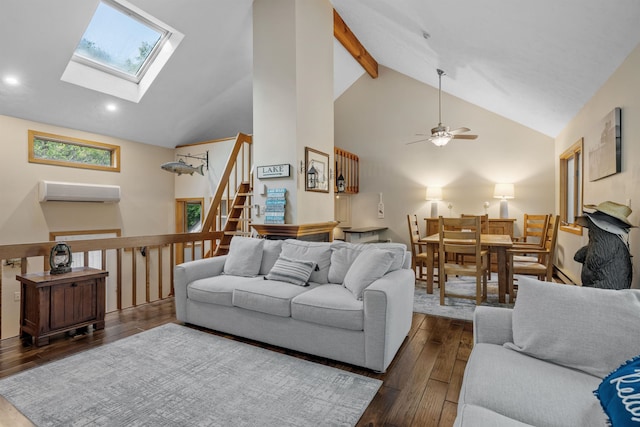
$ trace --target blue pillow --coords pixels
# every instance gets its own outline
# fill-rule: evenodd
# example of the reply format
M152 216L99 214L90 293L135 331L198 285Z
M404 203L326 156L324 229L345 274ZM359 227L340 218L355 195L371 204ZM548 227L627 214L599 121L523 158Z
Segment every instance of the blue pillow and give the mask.
M614 371L607 375L594 393L599 400L613 427L620 427L632 426L637 427L640 422L640 355L626 362Z

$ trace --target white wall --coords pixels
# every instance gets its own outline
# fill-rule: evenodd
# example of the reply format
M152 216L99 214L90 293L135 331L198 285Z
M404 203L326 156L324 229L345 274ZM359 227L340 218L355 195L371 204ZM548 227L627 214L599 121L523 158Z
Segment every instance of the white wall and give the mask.
M509 120L444 93L442 101L442 118L444 124L454 128L465 126L480 136L475 141L455 140L444 147L437 147L429 142L406 145L408 141L416 140L415 133L430 133L430 129L438 124L438 90L381 65L378 79L363 76L335 102L335 145L359 155L360 161L360 193L351 197L352 226L384 226L389 228L384 237L407 243L409 239L406 215L416 213L420 219L430 215L430 203L424 200L426 186L443 186L445 200L439 203L439 215L449 216L448 203L454 205L450 215L484 214L483 202L488 201L490 205L488 212L490 217L499 217L499 200L492 198L494 185L498 182L514 182L516 199L509 201L509 216L516 219L516 235L521 231L523 213L551 213L554 209L554 148L553 139ZM386 211L384 219L378 219L376 214L379 192L382 192ZM420 224L424 233L424 223L421 219Z
M332 183L329 193L305 192L304 175L298 173L301 161L305 160L305 145L330 155L329 164L333 165L333 22L332 7L328 0L262 0L253 4L254 63L253 76L253 141L255 165L260 166L279 164L291 164L292 177L282 179L256 180L255 186L283 187L288 189L285 223L299 224L326 221L333 219ZM264 205L264 197L256 195L255 202ZM263 217L257 217L254 221L261 222Z
M584 137L585 164L584 171L584 204L597 204L608 200L625 204L630 200L633 212L628 219L637 226L640 222L640 147L638 140L640 133L640 44L634 50L603 86L599 89L576 116L556 138L555 158L580 138ZM600 138L598 123L615 107L622 107L622 169L621 173L590 183L589 168L589 147ZM558 267L576 283L581 283L580 274L582 265L572 259L578 249L588 243L588 234L585 228L583 235L579 236L560 231L558 241ZM640 287L638 275L640 263L640 236L637 227L630 232L630 246L633 257L633 271L634 275L632 287ZM559 184L559 170L556 164L556 188ZM556 202L559 207L559 198Z

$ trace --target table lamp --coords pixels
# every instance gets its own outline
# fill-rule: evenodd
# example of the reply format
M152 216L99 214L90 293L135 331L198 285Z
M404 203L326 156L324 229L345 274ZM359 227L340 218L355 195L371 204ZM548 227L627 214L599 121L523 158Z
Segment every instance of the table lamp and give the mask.
M508 218L508 204L507 199L514 199L514 184L510 183L499 183L495 184L494 193L494 198L498 198L501 199L500 204L500 218Z
M430 218L438 218L438 201L442 200L442 187L426 187L426 194L425 198L427 201L431 201L431 211Z

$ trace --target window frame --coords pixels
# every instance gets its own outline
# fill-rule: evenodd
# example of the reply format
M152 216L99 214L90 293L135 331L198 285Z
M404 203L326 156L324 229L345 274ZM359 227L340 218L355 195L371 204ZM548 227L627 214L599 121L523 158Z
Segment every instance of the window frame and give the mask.
M559 159L560 163L560 230L578 235L583 235L583 227L579 225L575 222L575 217L581 215L584 187L584 159L583 138L580 138L560 155ZM574 198L573 203L574 219L570 222L568 217L569 205L569 181L567 178L569 171L569 165L571 160L573 160L573 185L572 194L579 196Z
M79 54L74 50L71 60L81 64L129 81L138 84L144 77L147 71L154 62L164 45L172 36L172 32L167 28L155 23L133 10L113 0L100 0L100 2L131 18L141 24L156 31L161 34L160 38L154 46L135 75L129 74L115 68ZM95 12L91 19L93 20L95 16Z
M28 162L33 163L57 166L70 167L84 169L105 171L114 172L120 172L120 146L116 145L87 140L48 133L29 129L28 132ZM61 160L45 159L36 157L34 143L36 138L65 144L95 148L111 152L111 165L107 166L82 163Z

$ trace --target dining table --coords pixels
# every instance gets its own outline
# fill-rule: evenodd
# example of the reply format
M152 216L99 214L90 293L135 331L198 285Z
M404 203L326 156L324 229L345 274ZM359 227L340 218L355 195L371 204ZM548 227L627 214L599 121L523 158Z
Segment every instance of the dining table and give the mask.
M505 303L508 286L508 280L507 249L512 248L513 242L510 235L502 234L481 234L480 240L482 246L497 254L497 265L498 281L499 303ZM433 285L434 269L433 267L434 255L438 249L440 241L438 233L421 238L420 242L426 244L427 260L427 293L433 294Z

